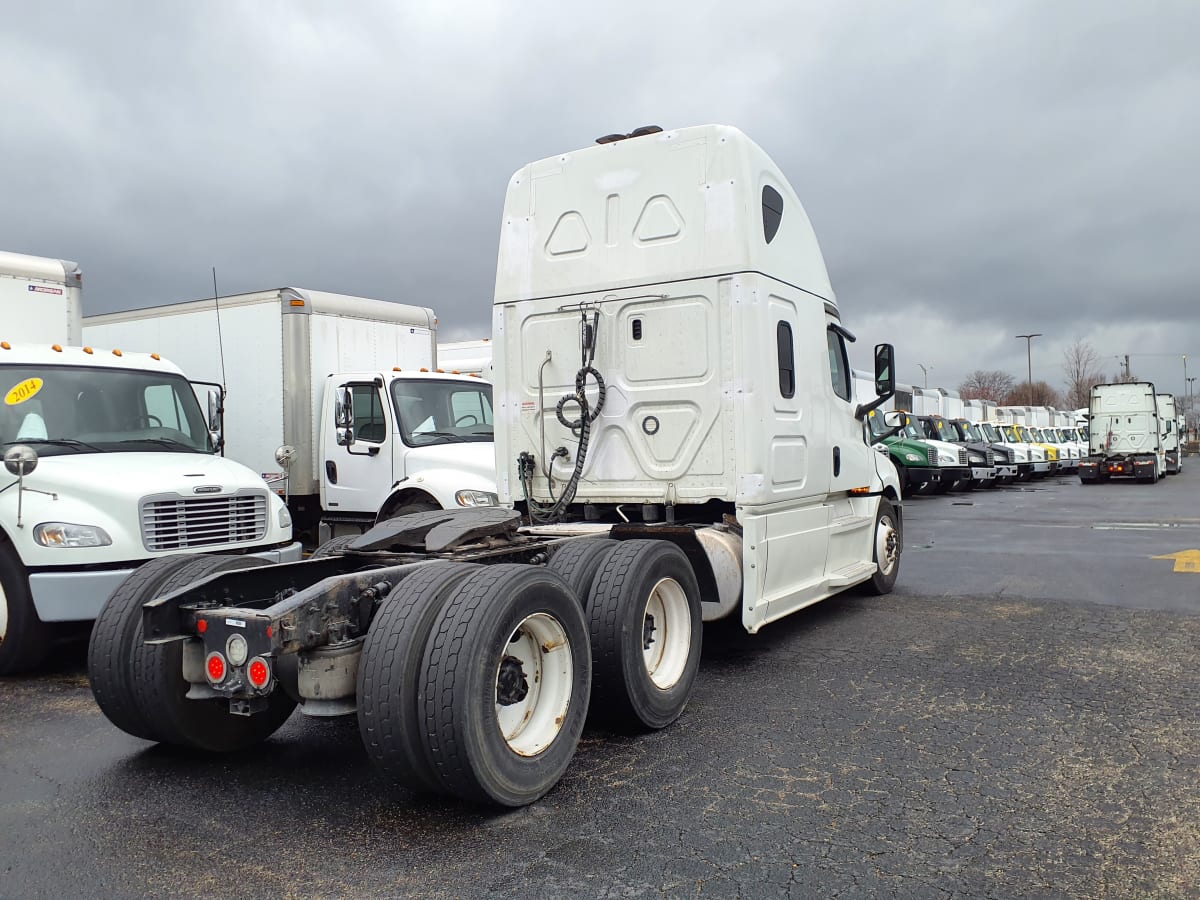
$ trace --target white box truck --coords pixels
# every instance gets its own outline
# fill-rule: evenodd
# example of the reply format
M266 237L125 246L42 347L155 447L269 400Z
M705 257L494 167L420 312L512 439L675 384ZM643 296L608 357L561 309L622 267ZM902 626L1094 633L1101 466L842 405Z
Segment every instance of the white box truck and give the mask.
M150 584L167 556L187 551L234 553L240 565L250 553L272 562L300 559L301 545L291 540L291 524L286 508L255 473L214 453L219 433L217 392L213 392L212 416L203 414L194 390L178 367L156 356L68 345L68 335L79 327L79 270L66 263L66 282L47 277L64 270L60 261L26 257L24 277L13 254L5 254L4 290L0 303L0 441L5 467L0 479L0 675L22 671L41 663L66 623L85 623L95 618L112 590L134 572ZM15 286L23 282L33 286L62 285L62 292L27 291Z
M83 331L90 342L163 353L194 376L225 385L225 454L255 470L286 497L299 538L314 545L341 528L359 533L381 517L416 510L496 504L490 384L479 378L443 373L436 368L436 317L432 309L369 298L287 287L86 317ZM340 431L341 444L334 419L336 395L348 386L354 395L356 417L351 429Z
M6 320L12 317L19 319L19 323L3 329L9 340L41 340L76 345L81 344L82 288L82 273L77 263L71 261L0 251L0 312Z
M846 346L854 337L843 323L810 222L783 174L765 153L735 128L705 126L669 131L647 129L525 166L509 182L502 221L493 322L500 509L425 512L383 522L362 536L337 538L303 563L196 578L181 570L168 592L131 583L108 603L103 618L127 640L89 655L89 672L100 707L118 727L145 738L215 751L248 746L273 732L300 702L305 713L356 713L368 754L385 772L412 788L510 807L530 803L552 788L572 760L586 717L644 731L668 726L689 702L699 665L703 621L731 617L750 632L855 585L887 593L897 577L901 545L899 483L893 465L868 445L863 421L893 390L893 348L877 345L870 402L855 402ZM351 421L353 398L343 394L341 422Z
M1154 385L1148 382L1098 384L1092 387L1088 417L1089 453L1079 464L1079 476L1083 484L1095 484L1115 478L1133 478L1142 483L1156 483L1166 472L1166 457L1158 405Z
M437 356L438 364L444 371L465 374L475 374L490 380L492 376L492 347L490 338L472 340L444 342L437 344Z

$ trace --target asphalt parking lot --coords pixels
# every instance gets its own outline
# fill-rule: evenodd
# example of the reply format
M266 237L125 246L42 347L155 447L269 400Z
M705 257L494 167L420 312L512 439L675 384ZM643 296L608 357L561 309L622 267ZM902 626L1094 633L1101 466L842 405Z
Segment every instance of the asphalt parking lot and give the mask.
M906 546L896 592L888 597L844 596L771 626L755 637L724 627L708 628L698 689L682 719L661 733L631 737L589 731L562 784L532 807L504 813L415 798L377 778L361 747L354 719L320 722L297 715L263 747L235 757L199 757L157 747L124 735L103 719L89 693L80 646L65 649L54 670L0 682L0 896L563 896L1197 896L1200 888L1200 459L1190 457L1184 473L1156 485L1081 486L1076 478L1053 478L1033 486L911 499L905 506Z

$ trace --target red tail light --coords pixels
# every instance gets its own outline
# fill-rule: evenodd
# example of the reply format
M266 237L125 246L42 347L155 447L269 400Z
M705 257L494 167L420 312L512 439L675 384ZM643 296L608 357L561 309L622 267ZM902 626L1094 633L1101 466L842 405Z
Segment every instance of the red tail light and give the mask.
M210 682L214 684L219 684L225 679L227 672L227 665L224 656L219 652L214 651L207 656L205 668L207 677Z
M259 689L264 688L270 680L271 674L269 665L263 657L256 657L250 661L247 670L247 677L250 683L254 688Z

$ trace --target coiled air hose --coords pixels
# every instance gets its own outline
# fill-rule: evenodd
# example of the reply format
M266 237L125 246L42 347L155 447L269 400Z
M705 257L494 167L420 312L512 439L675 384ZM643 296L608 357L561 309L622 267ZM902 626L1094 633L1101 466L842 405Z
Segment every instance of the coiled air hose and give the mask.
M581 334L581 366L575 376L575 391L560 398L556 407L556 418L565 427L571 430L578 438L574 469L561 494L550 504L541 504L532 498L532 483L535 467L532 455L523 451L518 460L518 469L530 518L534 523L547 524L561 520L575 498L589 447L591 426L601 413L606 395L606 386L602 375L592 364L595 353L595 339L599 316L597 309L591 322L587 321L586 311L582 311ZM595 407L590 404L585 389L589 376L595 380L598 391ZM579 407L579 417L569 420L564 411L566 405L573 402Z

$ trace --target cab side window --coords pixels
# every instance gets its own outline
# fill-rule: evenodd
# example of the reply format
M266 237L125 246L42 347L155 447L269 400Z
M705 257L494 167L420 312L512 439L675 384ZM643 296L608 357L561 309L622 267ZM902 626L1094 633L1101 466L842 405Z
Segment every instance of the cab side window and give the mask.
M827 330L828 353L831 381L835 394L845 400L849 401L851 397L850 378L851 373L843 337L831 328Z
M372 384L355 384L350 387L352 393L354 414L354 431L356 440L382 444L386 435L386 421L384 417L382 405L377 388Z

